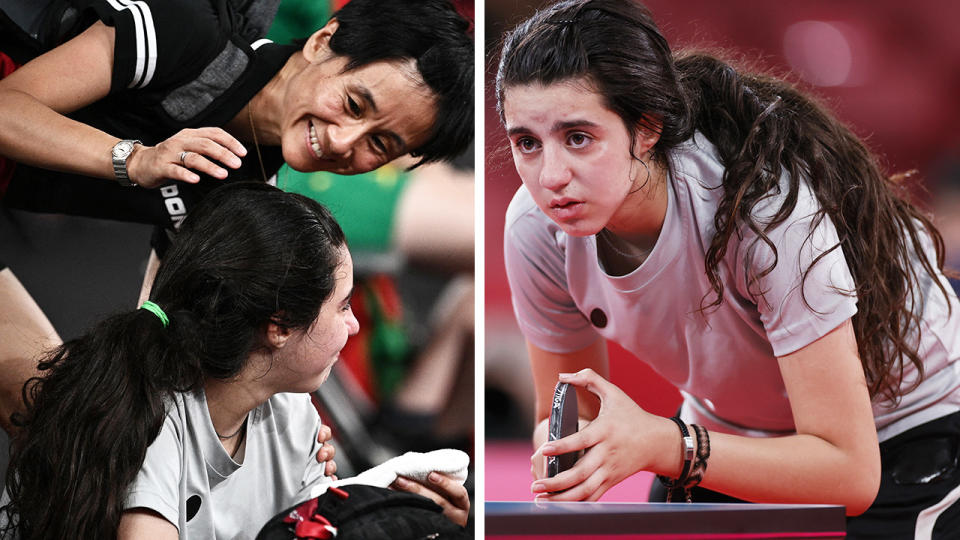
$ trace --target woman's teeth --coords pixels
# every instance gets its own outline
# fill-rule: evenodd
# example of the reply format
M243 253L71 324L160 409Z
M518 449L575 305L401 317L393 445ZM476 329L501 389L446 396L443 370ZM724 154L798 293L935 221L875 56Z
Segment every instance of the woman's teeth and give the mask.
M317 156L318 157L322 157L323 153L318 141L315 128L313 124L310 124L309 129L309 136L310 142L312 149Z

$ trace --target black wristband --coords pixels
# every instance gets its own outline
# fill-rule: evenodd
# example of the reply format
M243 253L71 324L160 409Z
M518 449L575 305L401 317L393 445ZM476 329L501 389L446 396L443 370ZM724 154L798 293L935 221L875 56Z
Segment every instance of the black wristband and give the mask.
M691 468L691 464L695 455L695 448L691 437L685 423L675 416L669 419L676 423L681 433L681 448L683 463L680 475L676 480L659 474L658 478L670 491L675 488L682 487L686 484ZM689 495L687 497L689 501Z

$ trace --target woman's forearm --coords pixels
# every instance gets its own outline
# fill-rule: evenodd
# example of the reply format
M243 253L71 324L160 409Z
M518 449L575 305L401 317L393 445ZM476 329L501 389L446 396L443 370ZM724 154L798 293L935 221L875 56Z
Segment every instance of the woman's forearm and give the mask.
M0 153L18 162L34 166L99 178L114 179L111 153L112 147L119 139L90 126L73 120L60 114L27 93L13 89L0 89Z
M114 178L111 154L112 147L119 139L90 126L70 119L66 115L105 97L110 91L112 75L115 29L98 21L72 39L27 63L0 81L0 154L25 164L94 177L110 179Z
M21 163L85 176L115 180L112 157L113 146L121 139L86 124L75 121L59 113L29 93L0 84L0 153ZM153 188L173 180L195 183L199 181L198 171L220 179L227 178L228 172L220 164L236 169L241 165L241 157L246 156L246 150L240 142L221 128L207 127L192 129L184 129L154 146L136 145L124 164L130 181L142 187Z

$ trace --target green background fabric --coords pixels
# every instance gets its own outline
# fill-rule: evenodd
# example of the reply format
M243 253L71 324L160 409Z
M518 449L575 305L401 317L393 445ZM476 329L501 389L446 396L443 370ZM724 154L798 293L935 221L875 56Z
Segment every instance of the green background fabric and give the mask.
M392 165L388 165L372 172L351 176L343 176L325 172L303 173L295 171L284 165L278 174L278 187L284 190L305 195L318 201L327 206L341 225L352 250L383 252L390 249L393 221L398 200L409 176L404 170Z
M282 0L273 23L266 37L277 43L285 44L291 42L295 39L306 38L328 21L332 11L329 0Z

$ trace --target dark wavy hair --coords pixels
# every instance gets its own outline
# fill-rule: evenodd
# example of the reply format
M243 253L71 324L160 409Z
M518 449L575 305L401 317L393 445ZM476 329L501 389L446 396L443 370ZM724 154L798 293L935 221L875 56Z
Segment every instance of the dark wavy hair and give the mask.
M669 151L699 131L715 145L724 168L721 200L714 219L716 231L706 253L706 272L716 297L709 304L706 296L700 310L721 305L724 289L718 270L731 239L747 227L773 252L773 263L750 278L754 284L775 267L777 248L766 234L789 216L796 205L801 179L808 184L821 206L812 221L811 232L826 217L834 224L840 241L810 263L812 268L831 250L841 249L854 280L858 309L853 324L870 393L896 402L905 390L901 389L905 362L911 362L923 376L923 363L918 353L920 317L912 308L922 303L920 281L929 276L946 298L947 292L936 272L943 270L944 252L942 237L930 221L908 201L905 188L883 174L876 160L862 142L817 102L788 83L768 75L742 72L709 53L672 53L647 9L637 2L617 0L564 0L538 12L505 36L496 82L499 112L503 120L504 88L534 83L546 85L572 79L586 79L605 100L606 106L619 115L634 139L638 127L660 133L652 159L669 167ZM782 171L786 171L790 187L771 221L756 219L757 204L778 191ZM937 252L935 265L924 253L923 241L928 234ZM805 282L809 268L802 271Z
M88 334L65 343L39 364L42 375L28 381L23 390L26 413L13 419L22 430L13 440L5 484L12 500L0 512L0 518L24 540L60 538L105 539L116 537L128 485L136 478L148 447L160 431L172 394L200 388L206 378L228 379L242 371L252 351L266 347L264 328L269 321L291 329L306 329L312 324L335 285L334 271L342 260L343 232L327 209L313 200L259 183L234 183L212 191L185 220L176 242L160 265L150 297L170 318L166 329L155 314L142 309L117 314L96 325Z
M410 154L421 159L417 164L453 159L465 151L473 140L474 123L474 47L470 32L470 23L459 15L449 0L353 0L332 15L340 24L330 41L331 50L350 59L346 69L350 70L376 61L412 58L425 82L438 97L436 118L429 140Z

